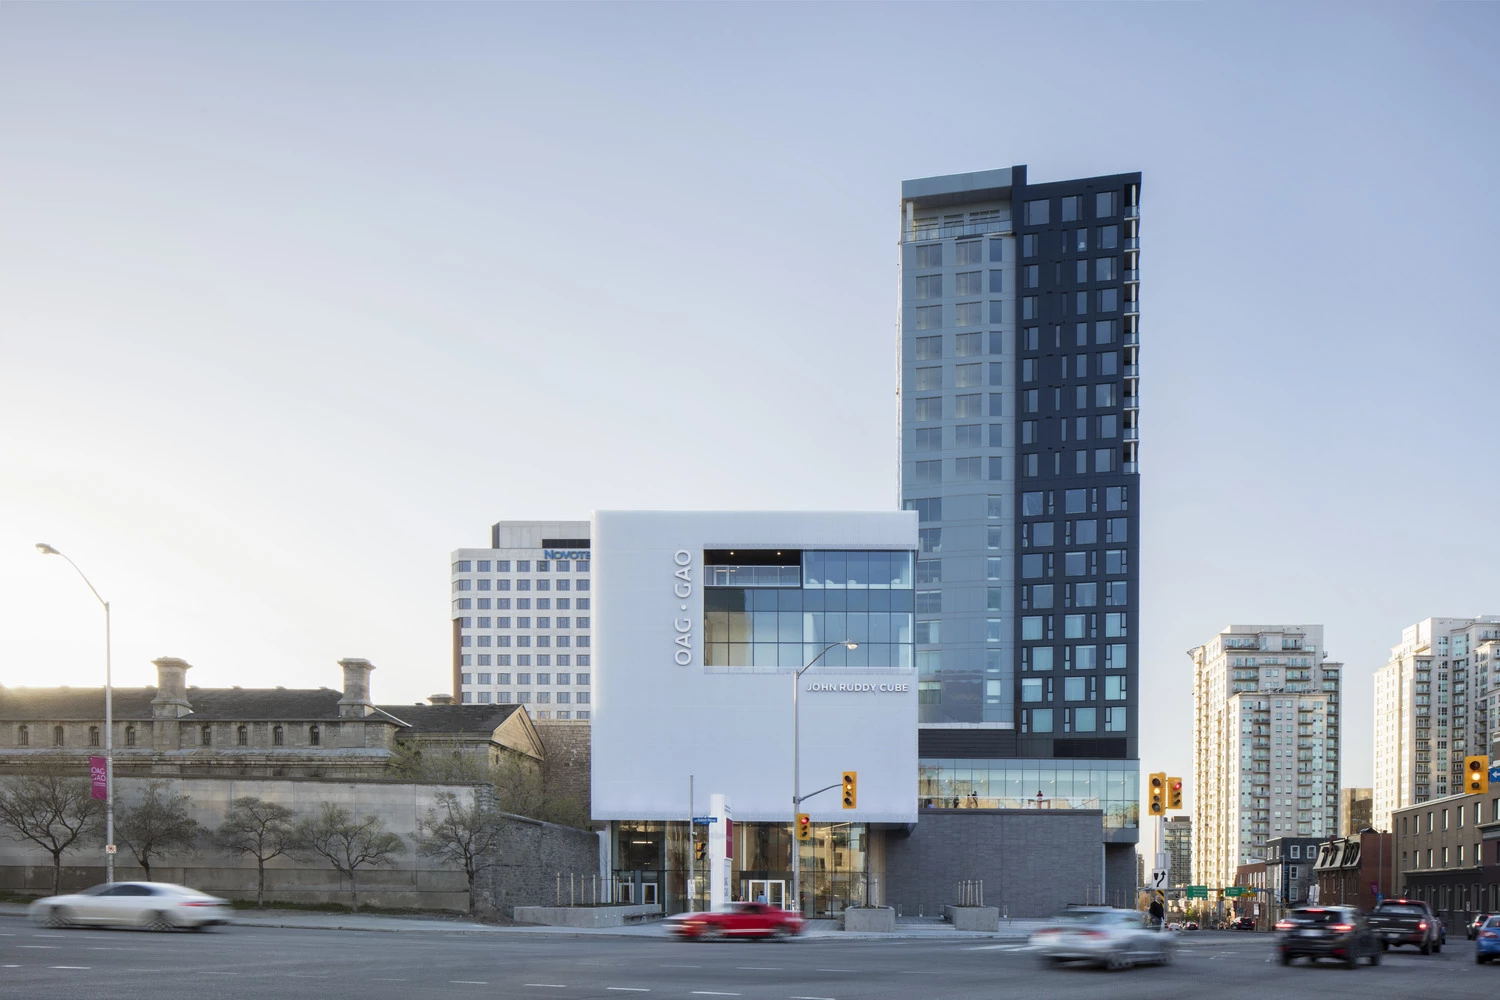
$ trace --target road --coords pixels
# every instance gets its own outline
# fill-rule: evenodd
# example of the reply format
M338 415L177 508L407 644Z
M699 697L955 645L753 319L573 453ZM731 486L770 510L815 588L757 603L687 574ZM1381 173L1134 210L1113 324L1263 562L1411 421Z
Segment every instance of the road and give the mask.
M1441 955L1423 957L1411 951L1390 952L1381 966L1347 970L1335 965L1281 967L1269 960L1269 936L1202 933L1185 937L1175 965L1111 973L1077 968L1045 969L1023 945L976 941L803 939L791 942L688 943L663 939L537 934L449 935L232 927L204 934L40 929L15 918L0 919L0 995L28 998L154 1000L169 992L206 1000L259 997L281 1000L380 1000L398 998L561 1000L619 1000L633 996L654 1000L868 1000L1035 997L1157 1000L1211 990L1215 999L1277 996L1493 998L1500 994L1500 965L1475 966L1471 943L1452 939Z

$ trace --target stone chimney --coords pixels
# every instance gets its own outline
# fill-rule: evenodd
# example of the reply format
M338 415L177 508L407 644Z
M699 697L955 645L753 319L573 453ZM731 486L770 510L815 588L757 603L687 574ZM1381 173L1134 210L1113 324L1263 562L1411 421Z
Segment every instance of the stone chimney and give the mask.
M454 697L450 694L443 693L429 696L429 703L434 706L450 706L454 704Z
M187 699L185 673L192 666L183 660L171 657L163 657L152 661L158 671L157 693L151 704L154 718L178 718L191 712L191 707Z
M368 660L360 658L346 658L338 661L344 672L343 695L338 704L340 718L362 718L372 713L374 709L369 693L369 672L375 668Z

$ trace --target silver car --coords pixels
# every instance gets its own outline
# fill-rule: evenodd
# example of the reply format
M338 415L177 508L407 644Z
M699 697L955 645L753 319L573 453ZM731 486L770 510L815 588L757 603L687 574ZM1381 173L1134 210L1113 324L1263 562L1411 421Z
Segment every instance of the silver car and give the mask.
M40 898L31 904L27 913L32 920L45 926L62 927L89 925L124 926L163 931L184 928L195 930L230 922L229 902L177 884L150 882L116 882L95 886L77 893Z
M1114 970L1126 968L1139 963L1168 964L1172 961L1175 942L1172 933L1151 929L1145 912L1102 907L1076 907L1065 912L1031 935L1029 943L1047 965L1058 965L1070 961L1086 962Z

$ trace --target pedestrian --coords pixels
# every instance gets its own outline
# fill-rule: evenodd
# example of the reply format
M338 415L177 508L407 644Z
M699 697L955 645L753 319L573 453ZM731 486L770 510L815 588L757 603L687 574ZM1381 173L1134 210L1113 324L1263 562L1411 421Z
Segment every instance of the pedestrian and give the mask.
M1151 926L1153 930L1160 930L1162 926L1164 915L1164 907L1158 897L1154 895L1148 909Z

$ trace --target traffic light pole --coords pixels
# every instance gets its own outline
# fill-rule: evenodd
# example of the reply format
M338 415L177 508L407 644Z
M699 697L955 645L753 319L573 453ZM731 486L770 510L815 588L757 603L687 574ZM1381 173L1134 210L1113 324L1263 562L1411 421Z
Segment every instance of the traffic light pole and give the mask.
M800 843L796 836L796 816L804 799L800 792L800 734L799 693L801 676L829 651L836 646L843 645L851 649L856 648L857 644L847 639L828 644L803 667L795 671L793 681L793 735L792 746L793 768L793 815L791 844L793 888L793 903L799 916L804 914L800 888ZM837 786L831 785L811 794L807 798Z
M689 834L687 846L688 863L687 904L687 913L695 912L696 907L695 864L696 842L696 825L694 811L694 782L695 776L690 774L689 809Z

